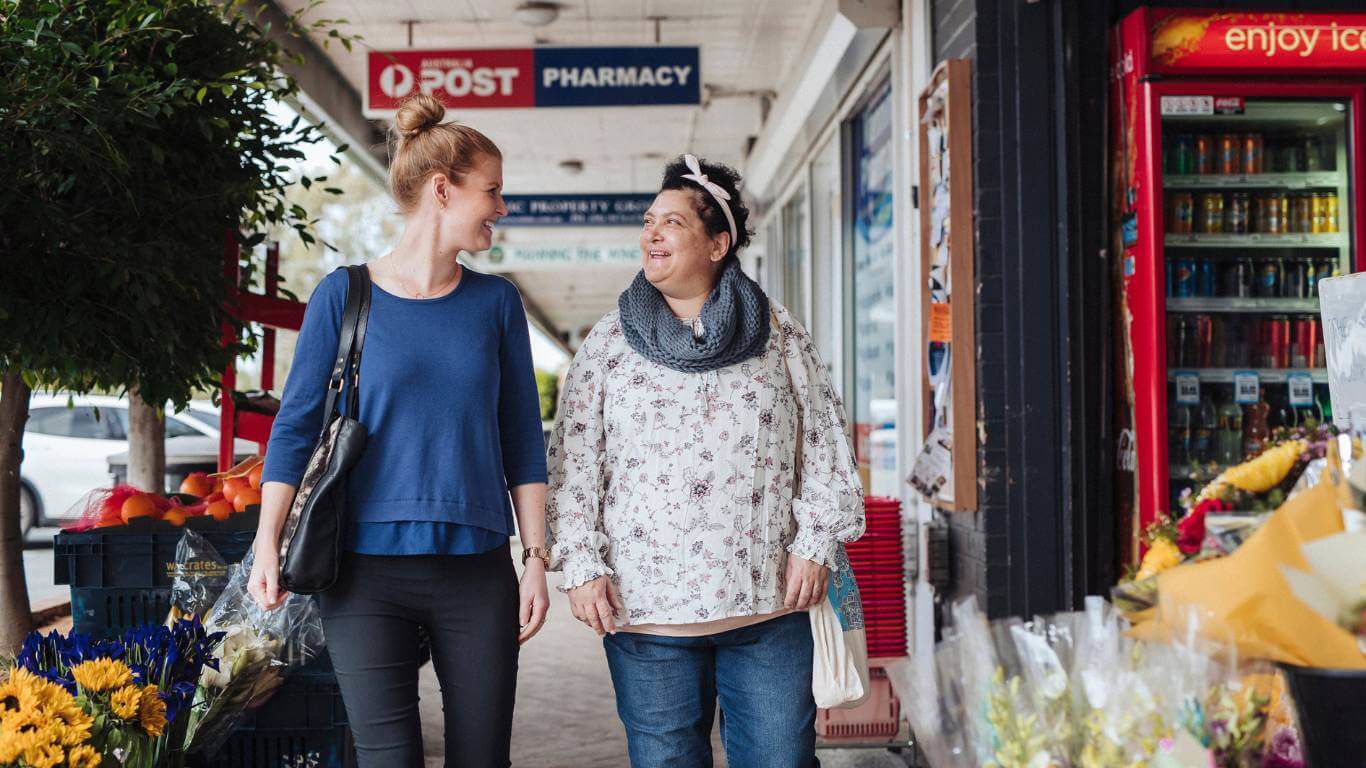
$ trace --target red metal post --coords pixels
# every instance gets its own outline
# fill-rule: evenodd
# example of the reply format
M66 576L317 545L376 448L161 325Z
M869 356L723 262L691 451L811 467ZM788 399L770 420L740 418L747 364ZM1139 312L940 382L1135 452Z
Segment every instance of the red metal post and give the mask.
M236 384L236 358L229 361L223 372L220 393L220 435L218 465L219 471L225 471L234 465L236 412L233 396ZM239 248L233 230L225 229L224 242L224 276L229 314L237 312L239 269ZM224 321L222 338L224 345L229 347L236 340L232 323Z

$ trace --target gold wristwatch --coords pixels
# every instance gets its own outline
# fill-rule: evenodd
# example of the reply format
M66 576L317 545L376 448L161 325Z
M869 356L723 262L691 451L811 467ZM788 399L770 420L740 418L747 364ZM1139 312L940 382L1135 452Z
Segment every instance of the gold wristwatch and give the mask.
M549 568L550 558L548 553L544 547L524 547L522 554L522 563L524 566L527 560L534 557L541 560L547 569Z

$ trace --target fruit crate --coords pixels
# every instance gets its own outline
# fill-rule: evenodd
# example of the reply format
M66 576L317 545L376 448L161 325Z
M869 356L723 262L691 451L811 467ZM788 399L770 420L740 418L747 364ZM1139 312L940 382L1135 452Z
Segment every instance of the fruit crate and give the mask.
M96 637L113 637L138 624L164 622L170 607L170 594L177 547L185 529L149 521L144 523L75 533L63 532L54 537L54 583L70 585L73 627L76 631ZM250 548L255 534L255 515L243 514L235 525L215 527L216 521L205 520L205 525L196 528L228 564L240 561Z
M818 736L825 742L836 743L842 741L894 741L899 734L901 714L899 700L892 689L889 677L882 667L870 666L870 692L866 700L857 707L846 709L818 709L815 727Z
M202 768L253 768L257 766L306 766L352 768L356 765L354 742L329 656L324 652L319 658L288 675L280 689L258 709L250 713L223 745L211 755L192 756L191 763Z

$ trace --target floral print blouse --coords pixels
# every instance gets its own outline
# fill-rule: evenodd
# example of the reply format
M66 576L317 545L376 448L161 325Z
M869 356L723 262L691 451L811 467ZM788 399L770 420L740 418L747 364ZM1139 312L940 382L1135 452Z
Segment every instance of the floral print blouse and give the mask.
M839 543L859 538L864 529L863 496L841 402L807 332L776 302L772 303L776 321L763 355L707 373L682 373L647 360L628 346L615 310L597 322L573 360L564 382L559 414L548 451L549 489L546 511L552 570L564 570L564 591L607 574L615 583L626 609L617 619L625 624L687 624L771 613L782 608L788 552L828 566L834 564Z

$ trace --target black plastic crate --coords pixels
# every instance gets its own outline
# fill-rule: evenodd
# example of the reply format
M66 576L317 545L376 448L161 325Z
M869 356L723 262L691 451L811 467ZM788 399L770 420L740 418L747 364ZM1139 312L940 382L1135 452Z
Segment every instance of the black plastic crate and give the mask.
M199 757L203 768L254 768L258 766L295 766L353 768L356 764L353 739L329 656L325 653L303 668L290 672L276 693L258 709L249 713L223 746L212 755Z
M357 765L352 734L347 726L330 729L241 729L234 733L212 757L201 757L200 768L353 768Z
M165 622L170 608L170 589L79 587L71 587L71 602L73 629L77 632L96 638L120 637L126 629L143 624L159 625Z
M113 588L170 589L177 548L185 529L162 523L150 523L92 530L79 533L61 532L54 537L54 580L56 584L70 584L74 588ZM193 528L216 548L222 558L229 564L240 561L250 548L255 535L255 522L251 520L249 528L241 527L249 521L245 520L228 530L206 526Z

